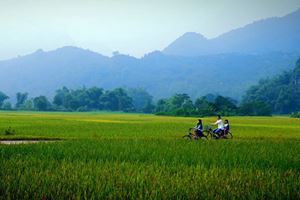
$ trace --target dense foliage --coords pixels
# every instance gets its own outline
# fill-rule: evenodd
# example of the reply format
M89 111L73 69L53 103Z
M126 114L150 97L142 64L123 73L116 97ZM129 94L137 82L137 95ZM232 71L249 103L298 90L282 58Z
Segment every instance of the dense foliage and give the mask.
M300 109L300 58L296 64L295 69L281 74L273 78L261 80L258 85L252 86L246 93L243 99L242 104L246 109L249 103L256 104L263 104L264 109L270 109L274 113L283 114L287 114L293 112L298 112ZM250 113L252 108L250 108L246 111Z
M158 115L185 116L210 116L219 114L228 116L231 115L271 115L271 110L264 103L258 102L254 102L245 103L239 108L237 102L229 97L225 97L218 95L209 94L198 98L193 102L190 96L186 94L177 94L167 99L161 99L157 101L156 106L153 102L153 98L148 92L141 88L135 89L127 89L127 90L120 88L105 91L101 88L94 87L90 88L83 88L72 90L65 87L57 90L52 102L49 101L46 96L40 96L28 99L28 93L17 93L16 96L17 101L14 107L12 107L11 103L4 101L9 98L4 94L2 94L3 98L1 110L25 110L48 111L76 111L80 112L93 111L102 111L100 110L111 111L136 112L141 113L154 113Z
M218 114L227 115L234 115L238 114L238 108L235 101L228 97L209 95L201 97L196 99L194 103L191 99L188 94L177 94L168 99L162 99L157 102L156 110L156 114L161 115L185 116L209 116Z
M2 92L0 90L0 107L1 107L3 103L7 98L8 100L8 96Z
M80 111L99 110L122 111L128 112L131 111L135 111L132 102L132 98L128 96L128 95L124 89L120 88L115 89L111 91L104 91L103 89L95 87L89 88L88 89L84 88L75 90L70 90L65 87L57 91L53 101L54 107L56 110L69 111Z
M294 112L290 114L290 117L295 118L300 118L300 112L296 112L295 114Z
M156 110L156 114L161 115L184 116L211 116L219 114L227 116L234 115L248 115L267 116L271 115L271 111L267 105L262 102L248 102L243 104L239 107L237 102L229 97L225 97L218 95L214 95L210 94L196 99L194 103L191 99L187 94L177 94L168 99L162 99L157 102Z
M18 92L16 95L16 103L14 108L11 103L6 101L9 97L5 93L0 92L0 108L3 110L25 110L48 111L97 111L102 110L111 111L138 112L151 113L154 111L154 107L153 103L152 96L142 89L130 89L126 90L121 88L117 88L113 90L105 90L101 88L94 87L90 88L83 88L72 90L65 87L57 90L52 102L45 96L40 96L32 98L28 98L28 93L24 93Z

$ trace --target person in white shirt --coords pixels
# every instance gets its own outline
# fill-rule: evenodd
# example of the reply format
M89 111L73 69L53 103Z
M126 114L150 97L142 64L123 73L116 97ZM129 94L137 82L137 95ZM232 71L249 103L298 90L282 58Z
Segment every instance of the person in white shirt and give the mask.
M213 133L219 134L224 130L224 126L220 115L217 116L217 121L213 124L218 126L217 127L217 128L213 130Z

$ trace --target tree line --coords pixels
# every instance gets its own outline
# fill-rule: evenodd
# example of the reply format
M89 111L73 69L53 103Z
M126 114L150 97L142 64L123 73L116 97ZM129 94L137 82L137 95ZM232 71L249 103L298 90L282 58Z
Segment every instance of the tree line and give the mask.
M210 94L198 98L193 102L190 97L186 94L177 94L167 99L162 99L157 102L155 112L159 115L185 116L212 116L220 114L225 116L240 115L256 115L267 116L271 115L271 111L269 107L265 103L261 102L246 102L239 105L237 101L229 97L225 97L220 95L216 95Z
M149 113L153 113L154 109L153 99L151 95L147 93L144 89L129 89L117 88L113 90L105 90L101 88L96 87L75 89L75 90L66 88L68 87L64 87L57 90L52 101L51 101L45 96L38 96L33 98L29 98L29 94L27 93L18 92L16 95L16 102L14 106L10 101L6 101L10 98L2 92L0 92L0 108L3 110L22 110L49 111L76 111L80 112L89 111L99 111L103 110L108 111L137 112Z
M45 96L38 96L30 99L28 93L24 93L18 92L16 95L16 102L14 106L6 100L10 98L2 92L0 92L0 108L3 110L18 110L53 111L75 111L79 112L92 111L119 111L126 112L153 113L159 115L186 116L210 116L218 114L225 115L270 115L271 111L268 106L261 102L248 102L238 105L238 102L231 98L212 94L200 97L193 101L188 94L176 94L169 98L161 99L154 103L153 98L148 92L141 88L129 89L118 88L111 90L106 90L96 87L75 89L75 90L64 87L57 90L52 101L51 101Z

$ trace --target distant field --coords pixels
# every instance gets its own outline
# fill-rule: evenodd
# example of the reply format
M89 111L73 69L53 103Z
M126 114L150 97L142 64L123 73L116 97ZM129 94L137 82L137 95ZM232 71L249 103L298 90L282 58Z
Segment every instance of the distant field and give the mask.
M24 112L0 112L0 139L27 139L31 138L50 139L64 139L58 142L48 143L13 145L0 145L0 199L99 199L103 198L116 199L143 199L147 198L158 199L285 199L300 199L300 120L286 117L229 117L234 138L230 140L186 141L181 138L189 128L196 123L196 118L162 117L150 115L99 113L46 113ZM8 136L3 133L9 126L16 130L16 134ZM214 118L203 118L204 125L214 121Z

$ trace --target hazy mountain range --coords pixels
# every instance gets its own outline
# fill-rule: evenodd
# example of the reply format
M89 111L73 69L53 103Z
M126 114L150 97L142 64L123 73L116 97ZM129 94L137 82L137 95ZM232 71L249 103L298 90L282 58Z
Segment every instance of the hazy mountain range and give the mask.
M228 32L214 39L208 40L196 33L186 33L163 50L150 53L139 59L130 56L117 54L112 57L107 57L91 51L75 47L65 47L52 51L46 52L39 50L32 54L0 62L0 90L11 96L20 91L29 92L31 96L42 95L53 96L55 90L63 86L72 88L96 86L108 89L119 87L143 87L153 95L156 99L169 96L175 93L187 93L194 97L211 93L217 93L239 99L250 85L255 84L260 78L264 78L292 68L295 62L300 55L300 9L294 13L281 18L273 18L255 22L242 28Z
M273 52L300 52L300 9L295 12L280 18L278 17L270 18L254 22L243 27L223 34L213 39L207 39L200 34L191 32L185 34L176 40L163 50L164 54L187 56L196 56L214 54L234 53L253 54L259 54Z

